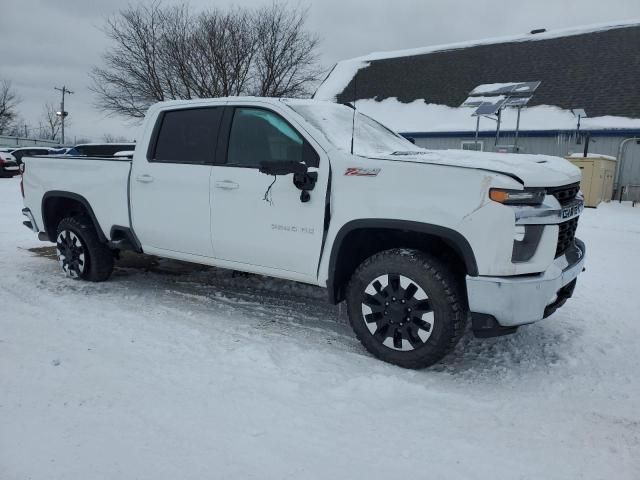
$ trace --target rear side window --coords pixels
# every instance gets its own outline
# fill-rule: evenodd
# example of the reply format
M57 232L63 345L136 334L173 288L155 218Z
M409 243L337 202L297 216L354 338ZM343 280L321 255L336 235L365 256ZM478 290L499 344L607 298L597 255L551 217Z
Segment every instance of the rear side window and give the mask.
M181 110L175 110L164 112L161 119L154 151L150 161L175 163L190 163L201 164L213 162L222 111L221 107L203 108Z
M227 162L230 165L257 167L263 161L291 161L302 162L304 158L304 141L301 135L285 120L275 113L265 110L253 108L237 108L235 112L229 138Z

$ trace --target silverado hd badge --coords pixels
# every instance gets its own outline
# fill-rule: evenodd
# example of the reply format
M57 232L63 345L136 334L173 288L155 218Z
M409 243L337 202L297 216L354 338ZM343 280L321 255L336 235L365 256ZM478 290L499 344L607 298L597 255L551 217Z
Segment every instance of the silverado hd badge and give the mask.
M377 176L381 169L379 168L366 168L352 167L348 167L345 171L345 176Z

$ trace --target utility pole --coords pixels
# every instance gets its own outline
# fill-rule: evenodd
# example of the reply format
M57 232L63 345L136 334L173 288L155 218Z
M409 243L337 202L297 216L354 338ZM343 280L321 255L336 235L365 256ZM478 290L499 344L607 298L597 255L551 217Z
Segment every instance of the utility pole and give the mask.
M65 117L68 116L68 112L65 109L65 95L75 93L68 89L63 84L63 88L54 87L54 89L60 91L62 94L61 104L60 111L56 112L57 116L61 117L61 144L64 145L65 143Z

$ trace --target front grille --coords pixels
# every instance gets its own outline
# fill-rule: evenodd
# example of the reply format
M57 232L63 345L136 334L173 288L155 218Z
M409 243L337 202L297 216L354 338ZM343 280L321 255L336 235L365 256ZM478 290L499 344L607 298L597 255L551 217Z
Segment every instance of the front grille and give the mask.
M546 189L547 194L553 195L560 203L561 205L565 205L575 199L580 189L580 183L573 184L559 187L550 187Z
M556 258L560 256L574 243L576 230L578 225L578 217L573 219L559 224L559 230L557 246L556 251Z

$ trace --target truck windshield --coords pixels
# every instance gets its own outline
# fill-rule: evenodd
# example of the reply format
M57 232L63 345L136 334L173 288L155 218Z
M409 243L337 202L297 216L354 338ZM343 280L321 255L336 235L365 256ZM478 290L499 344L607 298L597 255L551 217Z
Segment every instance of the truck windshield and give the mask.
M346 106L327 102L320 102L309 104L292 102L287 104L315 127L323 133L329 142L339 149L351 152L352 131L354 132L353 147L353 154L364 156L370 156L408 152L415 152L420 149L404 138L367 116L356 111L354 121L354 110Z

